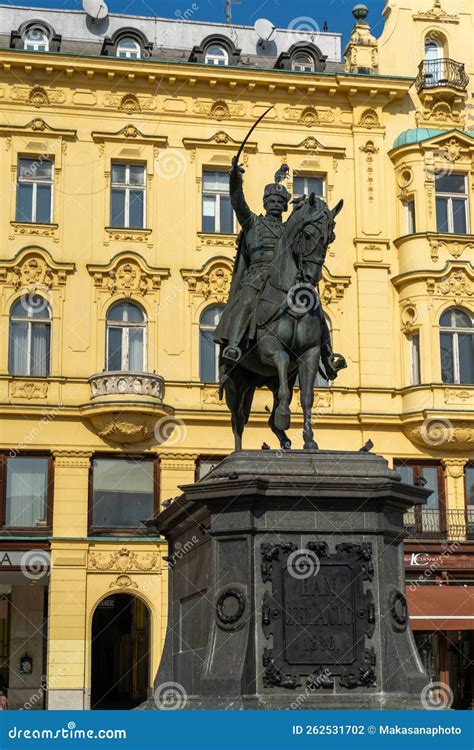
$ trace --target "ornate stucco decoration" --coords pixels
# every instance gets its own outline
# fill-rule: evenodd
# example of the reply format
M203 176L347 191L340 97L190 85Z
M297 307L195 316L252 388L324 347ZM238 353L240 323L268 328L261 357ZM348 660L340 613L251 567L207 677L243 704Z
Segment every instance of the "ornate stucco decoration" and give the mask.
M19 398L31 400L34 399L46 399L48 392L48 381L39 381L21 380L15 379L9 383L9 394L11 398Z
M444 399L446 404L458 403L456 404L474 402L474 388L468 389L446 388L444 391Z
M412 333L416 329L416 325L418 318L418 311L415 303L411 299L407 298L402 304L401 309L401 315L402 329L404 333L408 335Z
M126 575L118 575L114 581L110 583L109 588L131 588L138 589L138 584L132 580L130 576Z
M32 246L23 249L10 261L0 261L0 284L12 287L16 290L23 289L31 293L62 287L66 284L68 274L72 274L75 270L75 263L60 263L53 260L49 253L41 248Z
M474 446L474 421L467 421L464 414L452 414L448 416L444 411L438 417L435 413L427 417L421 416L417 419L411 419L409 423L403 423L403 432L410 441L425 449L438 450L445 452L471 451Z
M191 294L222 304L227 300L230 288L232 273L232 262L227 258L220 256L210 259L200 270L188 269L182 269L181 274L186 283Z
M431 257L433 261L438 261L441 252L448 252L453 258L458 259L466 252L467 257L474 252L474 243L463 237L453 239L449 236L442 236L442 238L438 235L428 235L428 239L431 253Z
M64 91L57 88L38 86L25 86L15 85L11 91L11 98L15 101L19 101L27 103L36 108L40 108L49 107L54 104L63 104L66 100L66 96Z
M444 101L439 101L433 97L425 97L423 101L424 106L423 110L417 110L416 115L416 123L418 127L448 127L464 129L465 119L462 115L459 108L459 102L456 100L452 102Z
M67 139L75 139L77 134L76 129L70 129L51 127L42 117L35 117L27 122L25 125L20 125L0 124L0 135L12 136L13 135L37 135L48 136L62 140Z
M240 142L231 137L227 132L220 130L208 139L194 138L183 138L182 142L185 148L191 152L191 161L194 161L196 157L196 152L202 149L211 149L217 152L223 151L229 153L229 164L231 158L236 152L240 146ZM249 153L254 153L258 150L256 142L248 141L244 148L244 163Z
M441 0L435 0L433 7L427 11L419 11L413 14L413 20L420 21L454 23L459 23L459 15L447 13L442 7Z
M381 126L377 113L375 110L369 108L364 111L361 115L359 122L359 126L369 129L376 128L380 128Z
M201 400L203 404L210 405L214 405L223 406L223 402L219 398L219 391L218 387L207 386L201 389Z
M426 283L428 294L445 297L450 297L457 301L474 296L474 285L473 280L474 272L468 275L466 269L462 268L457 268L442 277L438 280L435 278L428 278Z
M118 571L122 573L135 572L161 572L161 556L158 551L143 553L138 553L124 547L119 550L110 553L90 551L88 561L88 567L101 572Z
M132 115L140 112L154 110L157 106L156 98L152 96L128 93L124 95L116 94L106 94L103 101L105 106L124 112L128 115Z
M103 372L89 378L92 398L107 396L114 394L130 394L142 396L148 396L159 399L162 399L164 395L164 382L162 377L153 373L136 373L132 372L128 373L118 372Z
M102 131L93 131L91 134L92 139L98 143L113 142L117 141L122 142L130 142L142 144L149 144L154 146L163 148L168 145L168 137L155 134L145 134L133 124L128 124L119 130L114 132Z
M148 441L154 437L156 425L166 411L166 407L157 400L156 405L138 402L132 405L130 397L124 397L113 402L101 403L92 403L81 408L81 411L91 425L94 432L102 439L107 442L125 445Z
M245 116L245 108L242 103L230 100L225 100L221 99L216 101L210 100L197 100L194 104L194 110L197 114L201 114L219 121L226 119L241 117Z
M299 123L307 127L312 127L321 124L329 124L334 123L336 116L332 108L316 108L312 106L307 106L305 107L289 107L285 109L283 115L284 119Z
M323 277L320 283L319 288L322 301L324 305L337 305L343 300L346 288L350 285L351 281L350 276L333 276L326 267L323 267Z
M286 161L288 155L292 154L306 156L309 154L316 154L319 156L326 156L331 157L335 160L345 158L346 154L346 149L342 147L326 146L313 136L308 136L300 142L295 144L286 144L278 143L272 144L272 149L274 153L280 155L283 161Z
M170 274L169 269L150 267L142 257L134 253L124 252L114 257L109 264L104 265L96 264L88 264L87 269L93 277L95 287L99 290L107 290L111 295L119 292L126 296L137 294L141 296L160 289L162 280L168 278Z

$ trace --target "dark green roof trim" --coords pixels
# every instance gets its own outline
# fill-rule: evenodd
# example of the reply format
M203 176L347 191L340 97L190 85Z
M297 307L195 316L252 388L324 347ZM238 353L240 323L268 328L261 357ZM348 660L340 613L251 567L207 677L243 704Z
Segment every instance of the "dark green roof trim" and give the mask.
M451 132L457 132L474 139L474 131L463 131L457 128L441 129L413 128L402 132L395 140L392 148L395 149L405 146L425 141L440 135L447 134Z

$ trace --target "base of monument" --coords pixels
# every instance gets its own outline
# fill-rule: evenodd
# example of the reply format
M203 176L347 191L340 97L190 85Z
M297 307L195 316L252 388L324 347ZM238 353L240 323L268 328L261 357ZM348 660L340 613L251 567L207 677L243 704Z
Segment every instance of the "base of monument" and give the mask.
M205 710L253 711L266 710L424 710L424 706L419 693L415 695L398 694L351 695L347 695L342 698L341 694L335 695L307 696L304 692L293 696L273 696L269 697L245 696L229 697L220 699L205 699L198 697L188 697L185 704L180 706L178 710L188 710L192 711ZM157 706L153 699L149 699L135 710L162 710L161 706ZM165 705L163 710L170 710Z
M183 488L183 492L152 523L169 542L169 624L161 664L155 680L154 699L142 705L142 709L230 710L419 709L429 682L411 634L406 600L403 562L404 514L415 505L424 503L430 493L424 488L403 484L384 458L367 452L299 451L239 451L226 458L203 480Z

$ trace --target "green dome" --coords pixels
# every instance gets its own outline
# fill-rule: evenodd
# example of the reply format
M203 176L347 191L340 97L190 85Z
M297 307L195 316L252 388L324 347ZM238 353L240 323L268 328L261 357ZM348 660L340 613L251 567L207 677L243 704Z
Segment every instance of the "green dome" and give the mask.
M401 133L394 141L393 148L397 148L415 143L421 142L442 134L450 132L454 129L445 130L421 128L415 128L413 129L409 129ZM474 138L474 132L464 131L459 131L472 138Z

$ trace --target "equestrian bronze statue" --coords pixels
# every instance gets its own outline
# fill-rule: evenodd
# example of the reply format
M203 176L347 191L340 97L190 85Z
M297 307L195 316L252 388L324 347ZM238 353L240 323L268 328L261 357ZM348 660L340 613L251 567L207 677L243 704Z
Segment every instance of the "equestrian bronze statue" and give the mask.
M243 191L243 169L238 162L242 146L230 170L230 191L231 203L241 227L229 298L214 337L220 345L220 395L224 393L231 416L236 450L241 450L244 426L248 421L256 388L266 386L272 391L274 400L269 425L284 449L291 448L291 443L286 433L290 426L290 405L296 380L299 376L300 395L304 418L304 448L310 450L318 449L313 434L311 413L314 399L314 388L318 370L329 380L334 380L346 363L342 356L333 353L328 325L322 308L317 286L320 280L328 246L334 239L335 218L343 206L342 199L332 211L324 201L312 194L293 201L290 217L283 223L282 216L287 209L291 196L282 183L290 170L284 164L275 176L275 181L265 187L263 201L266 215L256 215L247 205Z

